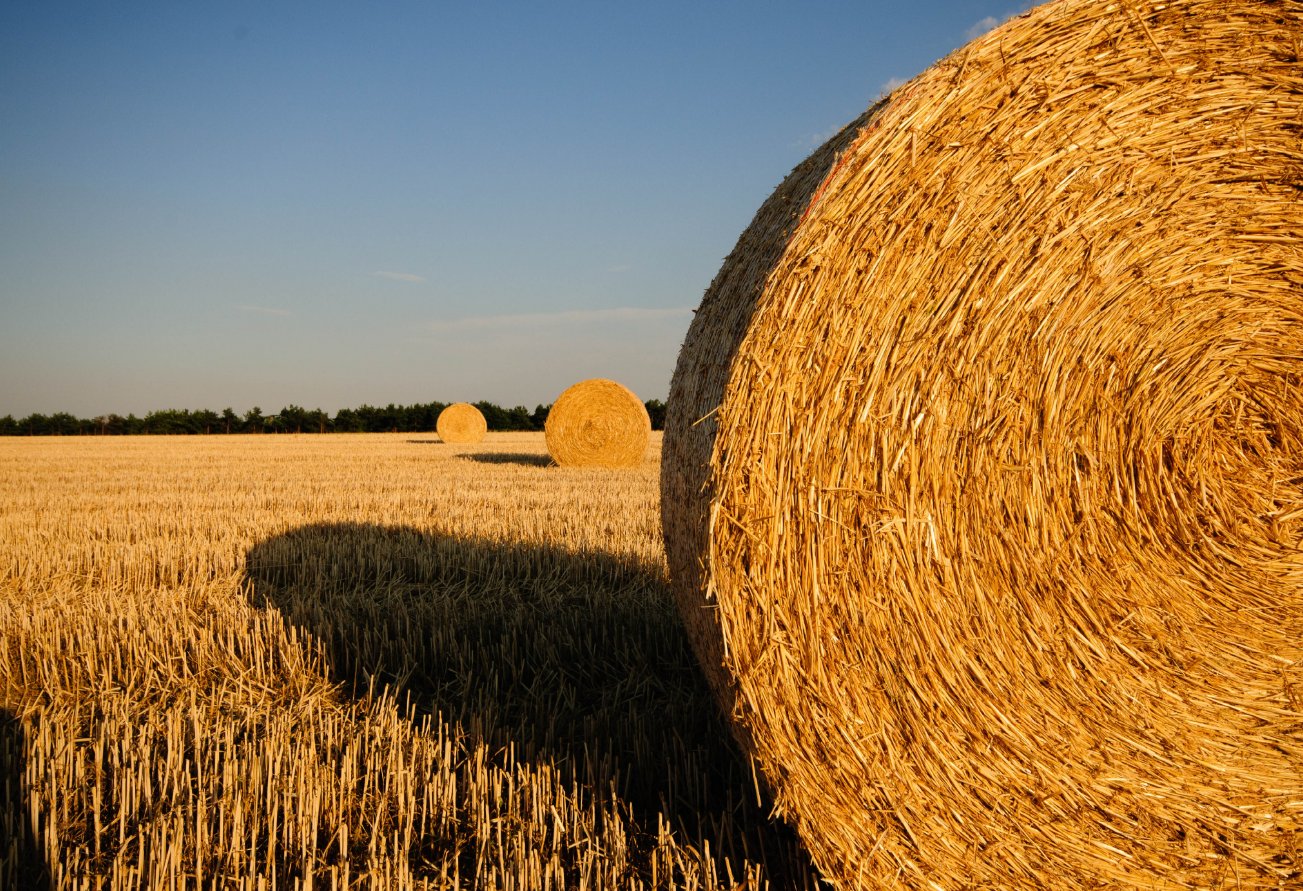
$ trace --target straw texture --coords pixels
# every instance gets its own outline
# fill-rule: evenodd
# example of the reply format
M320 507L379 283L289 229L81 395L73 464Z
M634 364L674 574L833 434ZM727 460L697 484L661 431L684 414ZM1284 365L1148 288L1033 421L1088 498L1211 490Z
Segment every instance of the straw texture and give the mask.
M545 425L545 437L549 454L558 465L565 467L631 467L639 465L645 457L650 438L650 420L645 406L633 392L615 381L603 379L589 379L572 385L559 396L549 411Z
M685 341L671 387L662 462L662 512L674 591L704 668L775 799L828 879L840 888L1303 888L1303 63L1303 4L1296 2L1061 2L1039 7L956 52L867 112L795 170L762 207L707 292Z
M472 404L461 402L449 405L441 411L436 421L436 432L445 443L462 444L473 444L481 442L487 433L487 422L480 410Z

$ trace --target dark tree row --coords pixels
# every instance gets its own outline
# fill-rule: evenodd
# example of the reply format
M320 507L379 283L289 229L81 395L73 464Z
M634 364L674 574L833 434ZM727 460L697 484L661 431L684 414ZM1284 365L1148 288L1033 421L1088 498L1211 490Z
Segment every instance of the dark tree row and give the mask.
M229 407L219 413L209 410L166 410L151 412L143 416L110 414L88 419L79 419L68 413L34 414L20 420L8 415L0 418L0 435L77 435L188 434L374 432L433 432L439 414L448 403L432 402L402 406L391 404L384 407L364 405L354 409L341 409L333 418L320 409L309 410L293 404L286 406L277 414L266 415L256 406L240 416ZM538 405L531 411L522 405L507 409L490 402L483 401L474 403L484 415L489 429L496 431L537 431L543 429L550 406ZM645 402L654 429L663 429L665 406L660 399Z

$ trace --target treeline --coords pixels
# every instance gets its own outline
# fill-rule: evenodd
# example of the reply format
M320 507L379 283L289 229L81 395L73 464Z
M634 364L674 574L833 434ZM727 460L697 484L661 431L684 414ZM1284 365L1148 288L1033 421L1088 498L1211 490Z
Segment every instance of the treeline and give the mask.
M424 404L375 406L365 405L352 409L341 409L332 417L320 409L310 410L291 404L274 414L264 414L259 406L239 415L229 407L219 412L208 410L166 410L151 412L143 416L109 414L83 420L67 413L35 414L19 420L7 415L0 419L0 435L104 435L377 432L400 432L421 433L433 431L438 417L448 403L433 402ZM483 413L490 431L542 431L551 405L538 405L532 411L523 406L505 408L483 400L474 404ZM654 429L663 429L665 406L660 399L645 402Z

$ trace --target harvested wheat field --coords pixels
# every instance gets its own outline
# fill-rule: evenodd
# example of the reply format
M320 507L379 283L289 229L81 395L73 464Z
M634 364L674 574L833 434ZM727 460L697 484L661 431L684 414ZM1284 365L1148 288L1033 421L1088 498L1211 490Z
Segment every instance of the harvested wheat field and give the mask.
M1063 0L1033 9L958 51L875 105L797 168L762 207L704 297L682 350L670 393L664 443L663 514L671 577L697 652L738 738L825 876L841 888L1303 888L1303 63L1303 2Z
M658 442L638 468L616 472L552 467L541 434L491 434L478 446L447 447L432 435L0 438L0 887L66 889L624 889L814 887L816 881L795 839L757 804L754 780L714 709L667 592L657 508Z

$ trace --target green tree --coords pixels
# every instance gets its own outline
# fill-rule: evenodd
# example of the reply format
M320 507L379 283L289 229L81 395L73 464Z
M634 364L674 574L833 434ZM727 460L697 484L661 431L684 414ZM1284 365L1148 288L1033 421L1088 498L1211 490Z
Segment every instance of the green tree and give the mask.
M278 416L280 428L287 432L302 433L307 413L301 406L291 404L282 408Z
M339 432L363 432L365 428L363 420L353 409L340 409L336 415L333 424L334 429Z
M51 434L64 436L81 434L82 430L82 422L74 416L66 412L57 412L49 418L49 430Z
M192 422L195 432L201 432L205 434L210 434L221 429L221 417L215 412L208 409L203 409L197 411L192 414Z
M505 412L507 425L505 429L516 431L528 431L534 429L532 419L528 409L523 406L515 406Z
M165 409L148 413L142 421L143 432L154 434L190 434L201 432L198 419L188 410Z
M651 424L653 430L663 430L665 421L666 406L663 401L656 399L645 401L645 406L647 410Z

